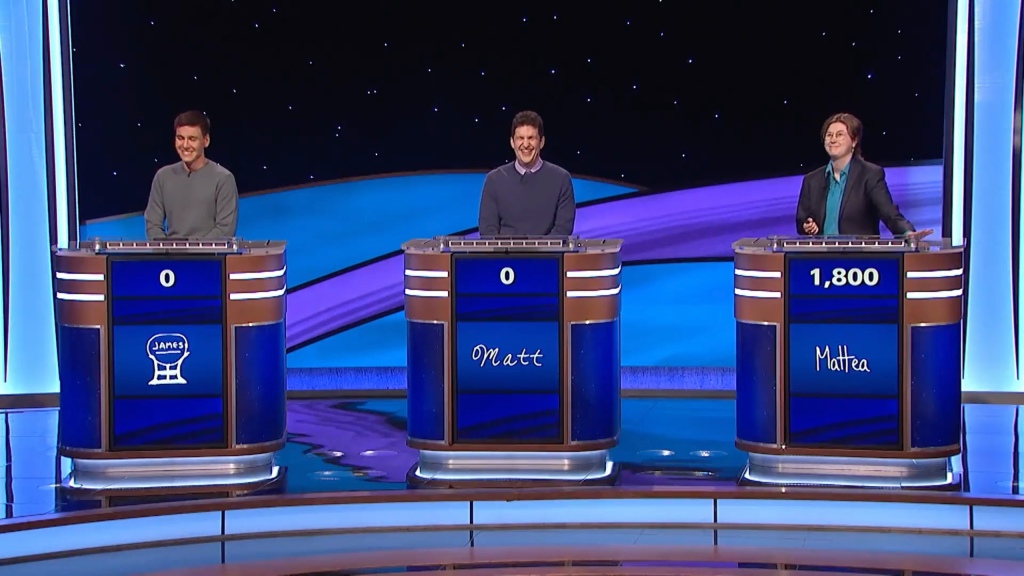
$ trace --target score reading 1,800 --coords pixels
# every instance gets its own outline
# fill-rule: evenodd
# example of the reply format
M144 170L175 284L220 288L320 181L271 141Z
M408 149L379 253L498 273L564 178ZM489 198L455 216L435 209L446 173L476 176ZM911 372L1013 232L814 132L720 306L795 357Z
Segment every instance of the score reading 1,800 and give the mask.
M815 286L820 286L827 288L834 286L839 287L847 285L853 287L862 285L869 286L876 286L879 282L879 273L877 269L873 268L859 269L861 268L844 268L836 267L832 269L831 279L827 277L822 281L821 268L814 268L810 270L810 274L813 280Z
M900 264L898 258L792 258L789 262L789 294L794 295L826 294L847 295L888 295L899 294Z

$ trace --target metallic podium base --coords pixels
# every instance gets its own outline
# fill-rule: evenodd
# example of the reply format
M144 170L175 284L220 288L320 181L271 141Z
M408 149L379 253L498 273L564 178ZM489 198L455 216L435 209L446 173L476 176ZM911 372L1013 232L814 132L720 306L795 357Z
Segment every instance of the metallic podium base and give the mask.
M273 453L243 456L116 459L71 459L72 470L62 483L67 489L108 490L124 489L204 487L222 486L228 487L272 481L282 472L274 463Z
M740 484L753 485L765 485L840 486L866 488L915 489L951 487L959 483L958 476L952 472L948 458L916 459L898 459L767 455L750 453L747 467L741 477Z
M558 484L584 485L589 484L614 484L617 477L618 467L609 458L609 450L582 452L498 452L438 451L420 450L418 463L409 471L408 478L409 483L424 487L453 487L457 486L498 484L505 486L512 484L532 485L537 484L551 485Z

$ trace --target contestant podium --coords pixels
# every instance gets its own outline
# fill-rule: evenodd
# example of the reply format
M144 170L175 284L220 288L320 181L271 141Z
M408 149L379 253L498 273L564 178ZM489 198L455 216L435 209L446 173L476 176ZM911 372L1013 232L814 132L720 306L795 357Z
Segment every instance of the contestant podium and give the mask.
M108 241L94 240L55 251L54 264L60 395L58 446L60 455L72 459L72 471L66 481L70 488L136 488L161 486L234 485L264 482L278 476L272 454L285 443L285 311L286 267L284 242L221 240Z
M834 485L901 488L950 486L955 481L948 458L960 452L962 335L963 247L953 247L948 240L930 241L869 237L781 238L743 239L735 243L734 290L736 333L736 446L750 454L743 483Z
M614 483L616 467L608 455L618 438L620 423L620 240L580 240L573 237L541 237L468 239L457 237L412 240L403 244L408 352L408 446L419 450L419 461L409 472L409 483L437 487L500 484Z

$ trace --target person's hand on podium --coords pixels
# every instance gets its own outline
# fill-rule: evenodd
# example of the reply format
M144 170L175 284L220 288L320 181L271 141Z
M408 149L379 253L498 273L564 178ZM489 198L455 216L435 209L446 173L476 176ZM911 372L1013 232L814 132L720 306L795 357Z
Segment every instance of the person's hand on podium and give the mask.
M813 218L808 218L803 224L803 229L807 234L811 235L815 235L818 233L819 229L818 225L814 222Z
M904 236L909 240L920 240L932 234L935 231L932 229L926 229L917 231L907 232Z

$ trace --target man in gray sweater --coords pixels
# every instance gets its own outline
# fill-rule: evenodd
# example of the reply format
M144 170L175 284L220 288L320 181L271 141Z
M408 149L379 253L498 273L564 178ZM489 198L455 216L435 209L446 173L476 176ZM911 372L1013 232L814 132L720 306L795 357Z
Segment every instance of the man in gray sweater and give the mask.
M540 153L545 144L543 120L535 111L522 111L513 118L510 143L516 155L515 160L488 173L485 178L479 206L478 226L481 237L506 236L568 236L574 232L576 209L573 183L569 172L553 163L541 160Z
M151 240L166 238L230 238L236 234L238 194L234 175L224 167L206 158L205 151L210 141L210 121L202 112L190 111L178 115L174 120L175 148L182 161L159 168L154 178L145 215L147 238Z

